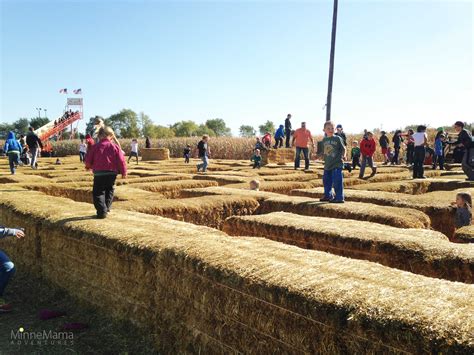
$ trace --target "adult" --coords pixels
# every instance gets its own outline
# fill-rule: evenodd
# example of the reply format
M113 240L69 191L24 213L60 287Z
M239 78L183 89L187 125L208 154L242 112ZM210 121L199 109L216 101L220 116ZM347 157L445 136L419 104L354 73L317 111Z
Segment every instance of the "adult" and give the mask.
M306 122L301 122L301 128L297 129L293 135L292 146L296 146L296 153L294 166L295 170L300 168L300 157L302 151L304 156L305 162L305 170L309 170L309 150L308 143L311 142L311 146L314 147L314 142L310 131L306 127Z
M417 127L417 132L412 134L411 137L413 141L413 179L425 179L424 172L424 162L426 154L426 149L428 142L426 131L426 126L421 125Z
M145 142L145 148L150 149L148 148L152 148L151 142L148 136L147 135Z
M198 143L197 147L198 151L198 156L202 161L202 163L198 164L197 165L197 170L199 173L202 169L203 174L207 171L208 163L208 159L210 154L210 150L208 146L209 136L207 135L203 135L202 140Z
M341 124L338 124L336 127L336 131L335 135L340 137L342 139L344 146L347 146L347 139L345 133L344 134L343 128Z
M29 151L31 155L31 168L33 169L37 169L38 164L37 163L37 159L40 152L43 147L41 140L34 132L34 128L33 127L29 127L29 131L26 138L26 143L28 147Z
M401 130L396 130L393 136L392 141L394 145L394 155L392 160L392 164L398 165L399 163L399 155L401 144L403 141L403 139L401 135Z
M468 180L474 180L473 152L472 152L472 137L470 133L464 127L464 123L458 120L454 125L454 130L458 133L458 137L456 141L450 144L455 146L460 152L463 152L462 165L463 170L468 177Z
M290 114L288 114L286 119L285 120L285 128L286 142L285 146L286 148L290 148L290 139L292 130L291 119L292 115Z

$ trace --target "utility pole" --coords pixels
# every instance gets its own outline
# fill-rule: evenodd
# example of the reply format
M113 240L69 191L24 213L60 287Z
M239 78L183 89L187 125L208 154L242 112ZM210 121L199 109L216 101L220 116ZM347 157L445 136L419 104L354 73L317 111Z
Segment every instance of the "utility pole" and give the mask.
M331 44L330 59L329 72L328 85L328 89L326 107L326 121L331 121L331 113L332 91L333 84L334 64L335 46L336 38L337 18L338 0L334 0L333 16L332 25Z
M47 118L47 109L43 109L43 110L45 113L45 118Z
M42 108L36 108L36 109L38 112L38 118L41 118L41 112Z

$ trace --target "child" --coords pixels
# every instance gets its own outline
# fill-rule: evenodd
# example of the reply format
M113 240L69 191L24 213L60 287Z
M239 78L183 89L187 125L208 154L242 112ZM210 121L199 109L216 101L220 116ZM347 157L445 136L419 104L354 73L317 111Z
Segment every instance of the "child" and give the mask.
M322 141L322 145L324 164L324 173L323 177L324 189L324 196L320 201L328 201L334 203L344 203L343 186L343 175L342 171L343 165L346 155L346 149L341 138L334 135L334 125L330 120L324 123L324 130L325 136ZM332 190L334 187L335 197L333 195Z
M138 166L138 143L137 139L133 138L131 144L131 151L128 159L128 163L130 163L130 159L133 157L136 157L136 163Z
M406 157L406 162L409 166L414 164L414 151L415 145L413 135L414 135L414 131L411 129L409 129L407 135L406 133L407 141L406 146L407 148L406 153L407 159Z
M416 178L424 179L424 161L425 159L427 142L426 127L422 125L417 127L417 133L414 133L412 136L414 147L413 172L413 179L418 179Z
M11 304L7 304L3 298L3 294L6 287L10 279L15 273L16 270L14 265L4 251L0 249L0 313L5 312L9 312L12 308ZM0 239L10 236L14 236L19 239L23 238L25 236L23 230L19 229L0 227Z
M84 162L85 156L87 152L87 145L84 141L84 139L81 139L81 144L80 142L79 150L80 162Z
M347 139L345 133L341 124L338 124L336 127L336 131L335 135L340 137L342 140L344 144L344 146L347 146Z
M401 135L401 131L400 130L396 130L392 139L392 141L394 145L394 155L392 160L392 164L397 165L399 165L399 153L401 145L401 144L403 141L403 139Z
M455 215L455 227L458 228L471 225L472 217L471 206L472 208L472 199L470 193L464 192L466 193L458 193L456 196L456 201L451 204L456 207L457 207Z
M275 138L275 142L274 149L281 148L283 147L283 140L285 136L285 132L283 124L282 126L281 124L275 133L274 138Z
M253 167L253 169L257 168L260 169L261 165L262 157L259 149L255 149L255 150L254 154L250 160L254 162Z
M256 137L256 142L254 150L259 149L261 151L267 150L266 149L266 147L264 145L261 141L259 137Z
M392 148L390 147L388 147L387 154L387 158L389 162L393 162L392 161L394 157L394 152Z
M94 131L97 136L97 142L100 140L98 132L100 131L100 128L102 128L106 127L104 121L100 118L96 116L95 120L94 121ZM111 141L113 141L121 150L121 146L120 143L116 137L115 132L112 131L113 137L112 135Z
M444 154L445 136L443 132L444 131L440 131L436 134L434 148L435 152L433 162L433 169L436 169L436 165L438 164L440 170L444 170Z
M267 149L269 149L271 146L271 136L270 132L266 132L262 139L262 142Z
M55 165L62 165L62 163L58 157L55 162Z
M114 136L113 130L109 127L101 127L98 133L99 142L93 146L86 156L85 162L86 164L86 169L92 169L94 174L93 193L93 200L97 213L97 218L101 219L106 218L112 204L114 193L114 186L117 175L120 173L124 179L127 177L127 170L124 156L119 146L111 142Z
M260 191L259 190L260 183L259 180L253 179L255 180L250 181L250 190L256 191Z
M373 132L367 132L367 136L361 141L360 145L360 149L362 157L362 161L359 174L359 178L362 179L364 178L365 167L368 165L371 167L372 171L371 177L375 175L377 169L373 162L373 156L376 150L376 144L373 138Z
M8 135L3 149L4 151L8 156L9 163L11 174L15 174L16 166L20 163L19 159L22 152L22 148L20 144L16 139L14 131L10 131Z
M184 149L184 154L185 162L187 165L190 161L191 148L190 144L187 144L185 148Z
M202 164L197 164L197 170L199 173L202 169L203 174L207 171L208 163L210 152L210 150L208 146L209 136L207 135L203 135L202 140L198 143L197 147L198 151L198 157L202 160Z
M381 148L382 155L384 156L385 160L383 164L386 165L390 162L390 158L389 160L388 156L389 140L387 136L385 131L381 131L381 135L379 139L379 144Z
M360 167L360 156L361 154L358 141L356 140L355 139L352 143L351 157L352 159L352 168L355 169L356 167L356 166Z

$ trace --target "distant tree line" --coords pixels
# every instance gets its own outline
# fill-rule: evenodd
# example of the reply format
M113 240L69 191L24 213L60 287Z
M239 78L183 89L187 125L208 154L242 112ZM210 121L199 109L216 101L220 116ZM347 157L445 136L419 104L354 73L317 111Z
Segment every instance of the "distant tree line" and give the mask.
M50 122L49 118L45 117L36 117L34 118L20 118L12 123L0 123L0 139L5 139L10 131L14 131L17 134L25 134L28 132L28 128L31 126L36 129Z

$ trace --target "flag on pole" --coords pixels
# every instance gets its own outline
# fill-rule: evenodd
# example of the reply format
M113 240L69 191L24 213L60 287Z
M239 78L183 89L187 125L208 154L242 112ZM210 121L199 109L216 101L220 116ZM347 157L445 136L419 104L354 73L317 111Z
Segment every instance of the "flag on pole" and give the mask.
M78 88L80 89L73 90L73 93L76 94L82 94L82 89Z
M59 93L62 93L67 94L68 92L67 93L67 88L64 88L60 90Z

